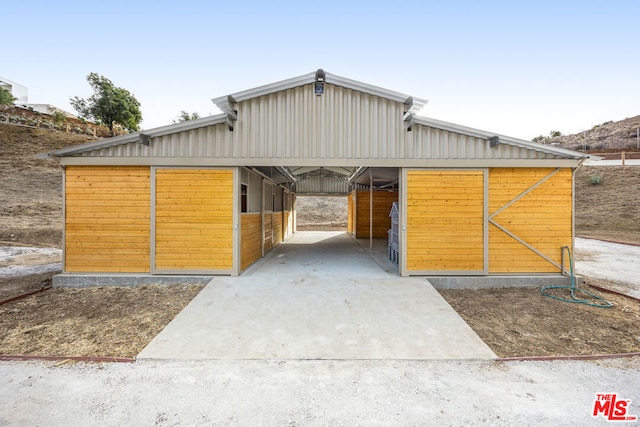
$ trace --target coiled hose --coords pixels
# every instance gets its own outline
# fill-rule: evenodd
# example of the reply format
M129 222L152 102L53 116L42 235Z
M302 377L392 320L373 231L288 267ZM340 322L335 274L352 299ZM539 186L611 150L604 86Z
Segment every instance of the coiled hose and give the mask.
M609 308L613 307L613 303L610 302L599 296L585 290L576 287L575 283L574 264L571 252L568 246L561 247L562 255L566 249L569 258L571 282L571 286L545 286L540 289L541 294L549 298L571 303L578 303L601 308ZM565 298L563 297L553 295L547 292L547 291L553 289L566 289L570 290L570 297ZM585 294L592 298L590 299L582 299L576 296L577 293Z

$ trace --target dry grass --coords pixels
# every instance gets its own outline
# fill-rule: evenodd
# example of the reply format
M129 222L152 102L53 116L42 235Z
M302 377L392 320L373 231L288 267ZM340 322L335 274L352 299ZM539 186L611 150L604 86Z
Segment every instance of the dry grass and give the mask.
M441 294L447 301L499 357L556 356L606 354L640 352L640 302L632 299L598 291L586 286L586 289L614 303L614 307L607 309L592 307L581 304L567 303L544 297L538 288L507 288L472 290L440 290Z
M203 287L198 285L146 285L135 287L98 287L82 289L57 288L14 302L0 306L0 354L9 355L134 357L193 299Z
M576 197L575 202L576 234L580 236L640 244L640 200L638 196L640 192L640 167L590 167L581 167L576 173L575 178ZM598 185L591 185L589 181L590 176L599 173L604 177L604 181Z
M68 146L95 140L95 138L52 131L0 124L0 201L0 244L20 244L28 246L44 246L61 247L62 209L61 195L62 191L62 168L54 161L36 159L36 155Z

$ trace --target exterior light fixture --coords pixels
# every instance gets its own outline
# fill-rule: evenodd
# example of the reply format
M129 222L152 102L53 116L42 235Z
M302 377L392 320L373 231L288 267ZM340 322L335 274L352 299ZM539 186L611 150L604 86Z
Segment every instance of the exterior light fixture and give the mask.
M142 133L140 133L138 142L142 144L142 145L149 146L150 144L150 136Z
M316 81L314 84L314 94L318 96L320 96L324 94L324 89L325 73L322 69L318 69L315 75Z

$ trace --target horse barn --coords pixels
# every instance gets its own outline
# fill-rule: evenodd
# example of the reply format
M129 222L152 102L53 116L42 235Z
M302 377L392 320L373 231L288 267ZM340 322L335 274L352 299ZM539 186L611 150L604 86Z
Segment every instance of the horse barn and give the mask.
M320 71L213 99L221 114L53 151L47 155L58 160L64 169L64 270L57 283L82 276L111 278L122 274L156 278L160 275L238 275L296 233L296 195L342 195L348 197L348 231L357 239L387 238L392 204L398 201L398 275L509 277L559 276L563 271L562 246L573 247L573 172L588 157L584 154L419 116L425 100Z

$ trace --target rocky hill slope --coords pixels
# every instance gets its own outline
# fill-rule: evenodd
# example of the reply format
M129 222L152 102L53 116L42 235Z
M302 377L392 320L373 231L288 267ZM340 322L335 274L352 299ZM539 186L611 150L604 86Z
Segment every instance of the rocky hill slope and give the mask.
M640 115L615 122L611 121L595 126L591 129L571 135L561 136L550 138L546 138L545 142L557 144L561 147L581 151L599 152L618 151L638 151L638 143L637 134L640 127Z
M68 146L96 140L90 136L4 124L0 124L0 201L0 245L24 245L60 247L61 241L62 211L61 197L62 191L62 170L55 161L36 159L36 155Z

